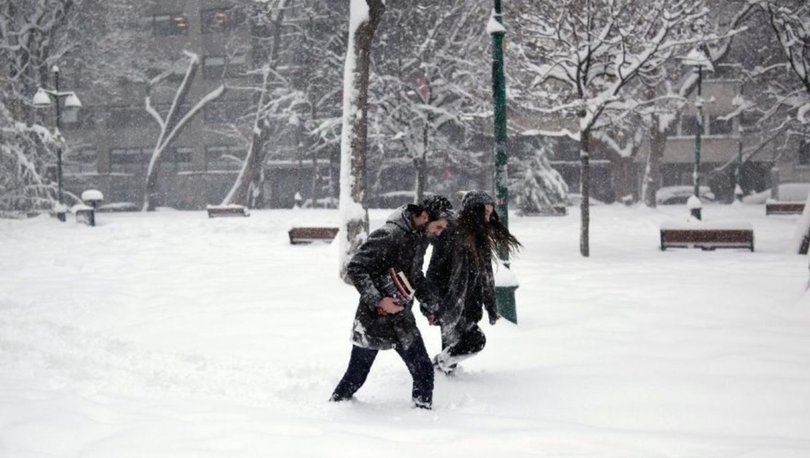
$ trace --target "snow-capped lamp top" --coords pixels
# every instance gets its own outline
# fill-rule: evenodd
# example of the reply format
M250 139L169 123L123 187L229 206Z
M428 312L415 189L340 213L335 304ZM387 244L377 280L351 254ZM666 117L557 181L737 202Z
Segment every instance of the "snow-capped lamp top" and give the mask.
M691 51L685 56L681 58L682 63L688 66L701 67L701 69L709 72L713 72L714 70L712 63L705 53L699 49L696 48Z
M99 202L103 201L103 193L98 190L92 189L82 191L81 198L82 201L90 203L95 202Z
M701 209L702 207L702 203L698 197L694 195L691 195L687 201L687 209L691 210L696 209Z
M503 24L498 21L495 17L494 10L493 13L490 17L487 26L487 33L491 35L497 33L505 33L506 30Z

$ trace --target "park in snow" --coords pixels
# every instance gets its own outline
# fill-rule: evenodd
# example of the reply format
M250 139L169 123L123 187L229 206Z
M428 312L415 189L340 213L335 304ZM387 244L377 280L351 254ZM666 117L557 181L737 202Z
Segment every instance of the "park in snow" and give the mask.
M338 278L338 243L290 246L286 231L293 226L339 225L337 210L258 210L248 218L208 219L204 212L177 212L99 214L97 228L42 216L27 220L0 220L0 456L9 458L48 457L417 457L535 456L558 457L694 457L797 458L810 456L810 300L807 257L788 253L798 216L765 216L763 205L706 205L704 221L749 221L754 227L756 250L659 250L659 226L667 220L684 220L688 212L683 205L650 208L607 205L592 207L591 258L579 256L579 210L564 217L511 217L510 226L525 247L512 266L521 285L517 292L518 327L502 320L495 326L483 325L489 345L451 378L437 374L433 411L411 408L409 374L394 352L382 352L355 401L335 405L326 401L348 363L350 329L359 295ZM439 352L439 330L418 320L430 354ZM371 228L379 226L391 210L371 210Z

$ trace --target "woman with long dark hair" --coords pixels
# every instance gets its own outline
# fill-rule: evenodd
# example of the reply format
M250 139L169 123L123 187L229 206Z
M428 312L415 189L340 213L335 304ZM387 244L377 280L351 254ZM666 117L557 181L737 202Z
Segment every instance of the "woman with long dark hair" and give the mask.
M442 342L442 352L433 358L434 366L448 375L453 373L459 362L480 352L486 344L486 338L477 323L483 318L483 309L487 312L490 324L494 325L498 319L492 263L493 254L500 251L516 252L522 245L501 222L495 209L495 202L490 195L482 191L470 191L464 195L459 213L455 222L434 245L433 252L428 270L427 277L440 293L442 298L438 313L433 319L441 326Z

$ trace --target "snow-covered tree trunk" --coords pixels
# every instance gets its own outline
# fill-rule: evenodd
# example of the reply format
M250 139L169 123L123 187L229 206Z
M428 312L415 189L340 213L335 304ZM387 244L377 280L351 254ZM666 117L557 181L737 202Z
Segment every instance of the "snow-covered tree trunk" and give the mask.
M356 249L364 241L368 231L368 215L365 207L366 177L368 91L371 47L374 34L384 10L383 0L351 0L348 42L344 70L343 115L341 147L341 165L339 210L341 221L339 237L340 251L340 276L347 282L346 265Z
M580 150L581 172L580 182L581 202L580 252L583 257L589 257L589 251L590 195L590 164L591 132L589 127L585 127L580 134Z
M265 144L271 135L268 117L277 105L268 101L272 75L277 74L279 60L282 44L282 33L286 12L295 6L295 0L279 0L273 4L266 4L266 10L262 11L262 21L267 21L272 30L270 38L268 59L256 73L261 73L261 85L258 89L259 99L253 114L250 145L239 173L231 188L222 201L221 205L238 204L253 208L261 204L264 176L262 165L266 155ZM254 40L253 46L258 48L258 42ZM252 22L258 22L255 18Z
M427 183L428 154L430 139L430 132L432 120L432 116L428 115L425 123L422 127L422 135L421 156L415 157L413 161L415 168L416 176L414 198L414 203L420 203L423 199Z
M636 186L634 164L633 156L629 157L617 157L612 160L613 186L617 199L623 203L627 203L634 202L636 198Z
M654 114L652 124L648 127L649 135L649 151L646 163L644 176L642 182L642 192L644 204L654 209L657 205L656 195L661 183L661 167L667 140L667 132L662 132L660 128L661 121L657 119L659 115Z
M266 126L267 122L263 115L263 110L267 93L267 88L270 71L269 66L264 66L262 73L263 80L252 126L250 146L239 173L233 185L221 203L221 205L238 204L245 205L252 209L254 204L252 196L258 192L257 188L261 185L262 164L264 156L263 147L268 138L269 130ZM251 193L251 189L255 190Z
M153 211L156 207L158 200L158 175L161 156L171 143L188 124L190 120L210 102L220 97L226 91L223 84L207 94L192 108L183 114L180 110L186 99L199 66L199 56L188 51L184 51L189 58L189 63L184 78L176 92L173 101L164 120L154 108L151 101L151 92L154 87L169 76L171 71L165 72L152 80L147 85L147 93L145 99L145 109L159 125L160 132L151 157L146 176L142 211Z
M808 248L810 248L810 193L805 203L804 210L795 231L792 247L795 247L795 251L799 254L804 255L808 255Z

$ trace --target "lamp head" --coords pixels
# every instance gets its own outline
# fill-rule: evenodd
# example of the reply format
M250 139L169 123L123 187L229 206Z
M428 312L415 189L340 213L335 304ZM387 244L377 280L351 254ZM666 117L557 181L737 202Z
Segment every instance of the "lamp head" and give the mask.
M70 93L67 97L65 101L65 105L63 105L67 108L79 108L82 106L81 102L78 97L74 93Z
M39 88L33 98L33 102L35 106L40 107L44 107L50 105L51 101L50 95L46 91L41 88Z

